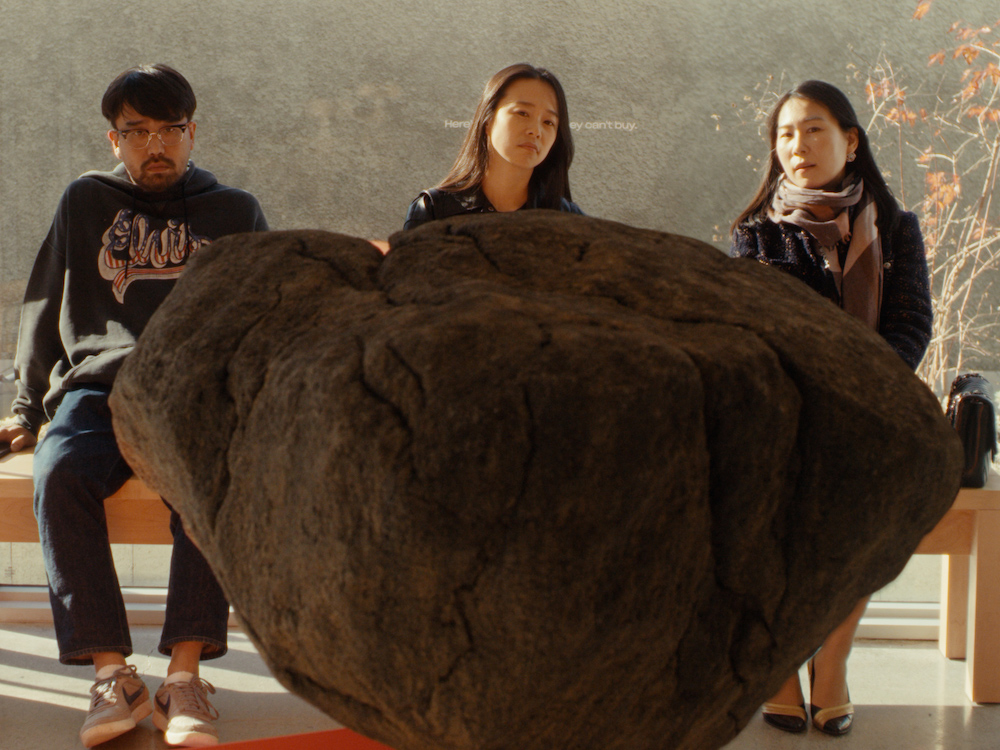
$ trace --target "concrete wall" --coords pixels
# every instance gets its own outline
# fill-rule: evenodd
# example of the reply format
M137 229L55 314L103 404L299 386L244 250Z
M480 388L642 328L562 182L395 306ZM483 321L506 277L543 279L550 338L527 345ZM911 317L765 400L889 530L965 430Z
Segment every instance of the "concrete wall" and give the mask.
M941 72L926 66L927 55L949 43L944 31L955 19L993 24L997 13L972 0L938 0L924 21L911 21L914 0L741 0L688 0L507 2L292 0L172 0L168 3L61 0L0 0L0 370L8 366L16 344L17 313L26 277L67 181L88 169L114 167L98 103L115 74L138 62L168 61L191 80L199 99L195 162L259 197L274 229L311 227L379 238L399 229L410 199L447 172L464 131L453 123L469 119L485 79L505 64L525 60L552 68L564 83L576 132L577 158L571 173L574 198L592 215L712 241L741 208L757 182L747 156L764 153L753 124L741 125L733 107L770 75L791 81L818 76L845 87L861 109L864 89L852 76L883 49L916 88L931 91ZM9 390L1 395L0 413L9 406Z

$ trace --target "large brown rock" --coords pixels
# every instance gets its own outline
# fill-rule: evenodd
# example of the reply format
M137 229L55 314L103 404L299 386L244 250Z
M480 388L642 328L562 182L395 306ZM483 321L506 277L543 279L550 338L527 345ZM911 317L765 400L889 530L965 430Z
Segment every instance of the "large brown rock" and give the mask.
M135 471L178 508L263 656L282 683L345 724L401 750L713 748L725 743L861 597L893 579L958 491L961 449L933 396L881 339L796 280L686 238L547 211L443 221L394 236L386 259L362 240L313 231L234 236L204 249L154 318L119 376L113 399L116 430Z

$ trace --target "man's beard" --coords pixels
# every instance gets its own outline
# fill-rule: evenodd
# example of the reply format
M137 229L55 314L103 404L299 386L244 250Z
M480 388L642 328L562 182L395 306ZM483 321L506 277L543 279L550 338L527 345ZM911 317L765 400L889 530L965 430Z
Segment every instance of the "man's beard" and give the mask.
M160 192L168 189L178 182L182 174L177 174L175 162L165 157L153 157L142 164L138 178L133 178L134 183L150 192ZM154 164L164 164L171 168L167 171L147 172L147 167Z

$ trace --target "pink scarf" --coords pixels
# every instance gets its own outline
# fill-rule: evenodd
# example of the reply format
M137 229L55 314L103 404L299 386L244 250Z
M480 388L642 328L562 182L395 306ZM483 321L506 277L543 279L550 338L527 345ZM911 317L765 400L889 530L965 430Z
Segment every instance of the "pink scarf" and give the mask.
M839 193L797 187L788 182L783 174L779 180L768 215L773 222L794 225L806 230L815 240L833 276L844 310L866 322L873 330L878 330L883 278L883 257L877 223L877 207L870 193L865 193L862 179L847 185ZM824 220L817 217L815 210L820 205L837 211L832 219ZM849 243L843 267L840 262L837 245L842 242ZM849 209L854 205L858 207L852 224Z

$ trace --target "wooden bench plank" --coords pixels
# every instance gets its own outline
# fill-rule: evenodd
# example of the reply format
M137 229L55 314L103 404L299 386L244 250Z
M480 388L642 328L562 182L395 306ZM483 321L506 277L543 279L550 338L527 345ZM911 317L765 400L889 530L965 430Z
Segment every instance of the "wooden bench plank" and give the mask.
M978 514L976 536L970 560L966 649L966 691L971 700L978 703L1000 703L1000 588L997 584L997 573L1000 569L1000 511L983 511Z
M938 646L943 655L950 659L964 659L966 655L966 646L968 635L968 604L970 573L970 555L943 555L942 564Z
M958 510L953 507L941 520L933 530L924 537L914 554L961 555L967 555L971 553L975 533L977 510Z
M110 543L133 544L172 544L173 540L169 530L170 512L158 495L137 478L131 478L117 492L104 502ZM0 459L0 542L38 542L37 526L32 509L33 487L32 472L33 450L14 453Z

